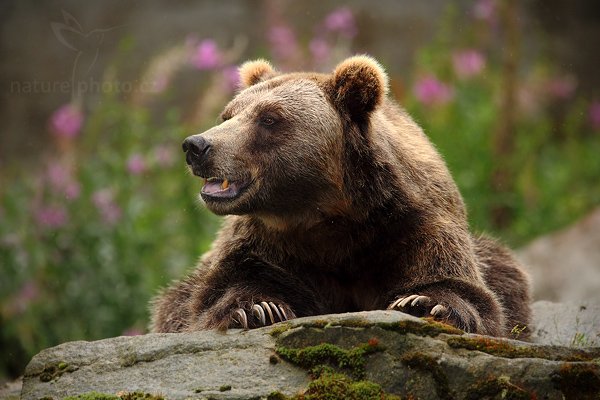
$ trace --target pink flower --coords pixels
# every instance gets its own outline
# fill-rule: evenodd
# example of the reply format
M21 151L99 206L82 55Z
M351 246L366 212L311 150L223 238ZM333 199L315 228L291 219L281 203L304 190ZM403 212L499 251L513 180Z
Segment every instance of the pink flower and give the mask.
M569 99L574 93L577 86L576 80L571 76L561 76L551 79L547 84L547 90L550 95L558 99Z
M238 69L236 66L227 66L222 71L223 80L225 89L230 92L233 92L239 88L240 80Z
M414 84L413 90L415 97L422 103L426 105L443 104L447 103L454 97L453 89L448 85L440 81L434 75L430 75L421 78Z
M219 50L215 41L211 39L202 40L195 48L194 52L191 57L191 62L197 69L204 70L213 69L219 66L221 62L222 58L221 52Z
M271 45L272 50L276 57L283 58L291 58L297 51L297 41L294 32L288 26L282 25L271 27L268 35L268 39Z
M469 78L478 75L485 68L486 62L485 57L477 50L470 49L468 50L463 50L455 52L452 57L454 70L458 77L462 79Z
M599 130L600 130L600 101L595 101L590 105L589 112L589 118L593 128Z
M47 169L47 181L49 184L52 191L56 193L63 193L68 200L72 200L78 198L80 193L80 184L74 180L71 172L66 166L56 161L50 163Z
M67 224L68 217L65 209L61 207L53 206L44 206L37 209L35 213L35 218L37 223L42 226L47 228L54 229L59 228Z
M332 32L338 32L345 37L350 38L354 37L357 33L357 28L355 22L354 16L351 10L347 7L341 7L336 9L327 15L325 19L324 24L326 29Z
M114 195L113 191L109 188L105 188L95 192L92 196L92 201L99 211L104 222L108 225L112 225L116 223L121 217L122 212L119 206L115 203L114 199Z
M153 156L157 163L161 167L168 167L172 165L174 161L175 155L174 157L173 147L169 146L163 144L161 145L157 145L153 150Z
M82 127L84 119L83 113L81 112L80 108L72 104L67 104L62 106L51 115L50 122L50 129L57 137L73 138L78 135Z
M473 14L475 18L483 21L492 22L496 17L496 4L495 0L478 0L475 4L473 8Z
M48 181L54 190L58 190L63 189L71 180L71 175L68 169L62 164L58 162L52 162L48 167L47 171Z
M127 169L130 174L135 175L139 175L146 171L146 164L143 157L139 154L134 154L129 157L129 158L127 162Z
M309 48L315 62L320 63L324 62L329 57L331 50L330 46L325 39L321 38L315 38L309 43Z
M67 200L74 200L78 198L80 194L81 189L79 183L75 182L70 182L64 189L64 193Z

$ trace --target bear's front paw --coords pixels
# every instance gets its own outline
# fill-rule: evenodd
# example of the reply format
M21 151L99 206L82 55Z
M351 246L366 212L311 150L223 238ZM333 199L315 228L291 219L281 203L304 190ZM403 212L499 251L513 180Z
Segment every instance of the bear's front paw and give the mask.
M411 294L413 295L402 296L393 302L388 307L389 310L397 310L419 317L432 316L436 319L443 320L448 318L451 310L449 306L434 301L431 297L417 294Z
M264 301L253 304L246 308L238 308L232 311L231 322L228 328L236 328L251 329L271 325L275 323L289 320L295 318L295 315L288 306L281 304L276 304L273 302L267 302Z

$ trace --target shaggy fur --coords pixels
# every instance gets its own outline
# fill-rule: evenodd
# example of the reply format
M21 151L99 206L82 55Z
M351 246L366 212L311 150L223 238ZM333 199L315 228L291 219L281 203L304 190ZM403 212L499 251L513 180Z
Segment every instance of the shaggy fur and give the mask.
M175 332L244 326L251 328L290 318L320 314L392 308L419 316L431 316L470 332L508 337L512 327L529 325L529 280L508 250L489 238L470 235L463 201L444 162L417 124L387 96L387 76L380 64L366 56L355 56L340 63L331 74L299 73L280 74L264 61L245 63L240 70L243 89L223 110L222 123L200 135L190 136L183 145L189 166L195 175L209 179L200 195L211 212L227 216L211 250L203 256L196 270L164 291L152 304L152 331Z

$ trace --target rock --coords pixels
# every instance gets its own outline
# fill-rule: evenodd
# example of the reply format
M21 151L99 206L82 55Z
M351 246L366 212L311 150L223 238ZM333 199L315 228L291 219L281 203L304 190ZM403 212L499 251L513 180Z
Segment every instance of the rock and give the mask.
M538 301L532 305L534 328L531 339L532 341L549 345L557 345L575 347L600 347L600 305L588 302L574 303L554 303L547 301Z
M22 387L22 378L17 379L19 380L4 383L0 385L0 400L19 400Z
M519 257L528 268L532 277L534 300L549 300L557 302L594 302L600 305L600 207L582 219L564 230L538 238L518 252Z
M42 351L32 359L25 372L22 394L22 400L36 400L43 397L56 399L93 391L110 394L136 391L163 395L166 399L202 398L223 399L282 398L304 392L316 395L319 391L336 392L340 398L350 397L352 393L368 393L367 397L386 398L383 394L424 399L530 398L543 395L545 399L596 398L600 395L600 347L583 349L535 344L461 333L452 327L412 317L396 311L372 311L304 318L250 331L231 330L226 333L209 331L186 334L152 334L134 337L121 337L92 342L72 342Z

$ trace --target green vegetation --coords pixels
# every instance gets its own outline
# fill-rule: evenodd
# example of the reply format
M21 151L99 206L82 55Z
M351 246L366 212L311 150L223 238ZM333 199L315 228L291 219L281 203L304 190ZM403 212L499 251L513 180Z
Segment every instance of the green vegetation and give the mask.
M367 343L359 345L347 350L329 343L324 343L299 349L293 349L281 347L277 349L277 353L283 358L309 371L312 379L307 389L300 394L290 397L286 396L279 392L271 393L267 398L271 400L293 400L297 399L312 400L335 400L349 399L356 400L379 399L399 399L397 396L386 394L380 385L364 379L365 369L365 356L372 353L383 350L378 343L377 339L373 338Z
M476 350L499 357L512 358L539 358L560 361L591 361L600 359L600 352L594 348L588 350L580 349L557 349L552 347L531 345L522 344L516 345L506 340L482 336L473 336L471 337L451 337L446 340L449 346L455 348L461 348L469 350Z
M390 400L399 400L399 397L385 393L380 385L365 380L357 381L352 380L346 375L329 371L323 371L320 375L310 382L307 390L300 394L290 397L288 397L278 392L272 393L266 398L269 400L343 400L347 399L352 400L369 400L373 399Z
M277 349L277 354L286 360L298 365L303 368L310 370L317 371L324 365L328 365L349 373L354 377L359 379L364 377L365 369L365 356L372 353L383 350L382 349L375 338L366 343L347 350L329 343L324 343L299 349L281 347Z
M405 320L407 321L401 321L390 323L379 323L376 325L386 330L390 330L401 333L412 333L416 335L434 337L440 334L460 335L464 334L464 331L450 325L436 321L431 318L425 318L423 323L416 322Z

